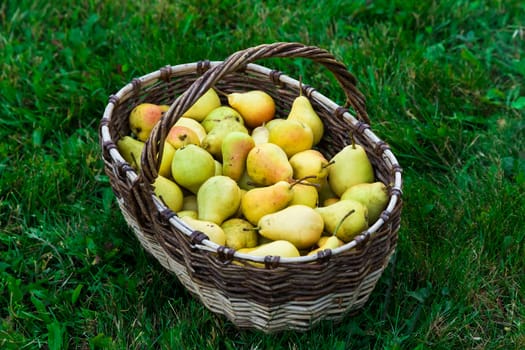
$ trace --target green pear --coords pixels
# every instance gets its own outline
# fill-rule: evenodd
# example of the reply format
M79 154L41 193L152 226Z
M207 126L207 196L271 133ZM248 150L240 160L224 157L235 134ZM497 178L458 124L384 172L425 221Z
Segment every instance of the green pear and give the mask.
M202 148L196 145L190 144L175 151L171 165L172 175L173 179L181 186L196 194L200 186L209 178L215 175L216 168L215 161L212 155Z
M285 240L290 242L299 249L310 248L318 241L322 234L324 227L324 221L320 214L314 209L308 206L302 205L291 205L276 212L265 215L259 220L257 226L259 234L274 241L279 240Z
M129 124L131 131L139 140L143 141L147 140L153 128L157 123L160 119L164 113L162 108L158 105L151 103L141 103L134 107L130 113L129 118Z
M117 148L120 153L125 160L136 170L140 170L141 164L141 156L145 143L130 136L126 135L117 141Z
M219 161L215 159L215 171L214 175L216 176L219 175L223 175L222 171L223 167L222 163Z
M216 126L220 123L226 120L230 121L232 120L241 124L244 125L244 121L242 117L239 112L232 108L228 106L219 106L211 111L201 122L201 124L207 133L208 133Z
M260 218L267 214L275 212L282 209L288 205L293 196L290 183L286 181L280 181L272 185L250 189L243 196L241 202L241 210L244 217L250 222L255 225L257 224Z
M379 181L371 183L363 183L352 186L349 188L342 194L341 199L352 199L360 202L368 208L368 214L369 224L371 224L378 220L382 211L386 208L389 198L388 190L385 184Z
M179 218L181 218L187 216L188 216L194 219L198 219L198 214L196 210L181 210L176 213Z
M221 105L220 99L216 91L212 88L210 88L200 97L197 100L181 117L191 118L199 122L200 122L213 110Z
M187 210L196 211L198 210L197 199L197 198L195 194L188 194L190 195L185 195L183 199L183 205L182 210Z
M319 203L321 204L328 200L333 200L334 198L339 199L339 196L336 195L329 184L328 179L329 178L325 178L320 181L320 187L318 188L319 196Z
M208 236L209 240L219 245L225 245L226 241L226 236L222 228L217 224L213 222L203 220L195 219L190 216L184 216L179 218L191 228L191 229L202 232Z
M293 170L288 160L286 153L278 146L272 143L266 143L254 146L248 154L246 161L246 170L248 175L256 184L264 186L271 185L279 181L292 179L293 175Z
M237 250L244 248L252 248L258 245L258 234L253 225L249 222L241 218L230 218L222 223L221 226L226 236L226 246L231 248Z
M312 148L313 144L313 134L311 128L305 124L297 120L287 119L273 119L272 121L281 120L272 126L268 125L269 133L268 142L273 143L279 146L284 150L288 157L290 157L299 152Z
M293 169L293 176L297 179L305 179L310 182L315 183L320 185L323 181L323 180L327 178L330 164L323 154L319 151L314 149L308 149L297 153L290 157L289 161Z
M301 122L309 126L312 131L313 135L313 145L317 145L320 141L323 136L324 130L324 126L322 121L318 114L316 113L307 97L302 95L300 95L293 101L291 109L286 119L292 120L296 120Z
M249 137L249 132L247 128L242 124L237 122L232 119L228 119L219 123L214 127L210 130L204 138L202 143L202 147L210 153L217 159L222 159L222 143L224 139L229 133L234 132L239 132L247 134Z
M219 225L224 221L235 214L237 211L241 202L241 191L236 182L228 176L219 175L211 177L204 182L199 188L197 193L198 215L198 219L213 222Z
M346 200L341 200L333 204L323 207L318 207L314 209L322 216L324 222L326 231L331 234L333 234L346 243L352 240L357 235L368 228L368 212L366 207L358 201L348 199Z
M346 146L333 156L330 163L328 178L330 186L335 194L340 197L345 190L350 187L359 183L369 183L374 181L374 173L373 168L367 155L365 149L361 146L354 143Z
M274 118L275 114L275 102L269 94L261 90L252 90L244 92L238 92L227 94L228 104L242 115L244 123L248 128L252 129L263 124L268 121Z
M152 184L154 189L154 193L165 203L167 207L171 209L172 211L177 212L181 210L183 205L183 193L179 186L173 181L163 176L158 175Z
M223 166L222 170L223 174L230 177L236 181L240 180L246 168L246 159L249 152L255 145L253 138L247 133L237 131L233 131L225 136L221 145L222 165Z
M241 189L248 190L258 187L254 182L253 179L250 178L246 170L246 168L238 181L238 184Z

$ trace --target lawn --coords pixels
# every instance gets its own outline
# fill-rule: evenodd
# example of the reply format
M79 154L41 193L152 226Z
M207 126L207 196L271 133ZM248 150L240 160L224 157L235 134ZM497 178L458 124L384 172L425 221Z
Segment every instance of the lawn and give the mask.
M0 5L0 317L0 348L5 349L145 349L525 349L525 87L525 4L521 1L316 1L137 1L83 0L69 6L58 0L4 0ZM388 142L403 168L404 204L397 251L362 311L337 323L325 320L308 331L271 334L238 329L223 317L213 314L187 292L181 283L140 246L119 210L103 168L97 130L109 97L132 79L165 66L207 59L221 60L239 49L276 41L297 41L323 48L334 54L359 80L358 88L365 94L373 132ZM261 63L301 79L341 104L345 97L328 72L306 60L272 59Z

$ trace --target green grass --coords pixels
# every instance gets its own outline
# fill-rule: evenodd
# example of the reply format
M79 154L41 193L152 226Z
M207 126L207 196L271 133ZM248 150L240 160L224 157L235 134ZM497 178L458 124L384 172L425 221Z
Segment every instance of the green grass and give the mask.
M65 8L60 1L3 1L0 7L0 233L0 347L7 349L114 348L305 349L525 349L525 112L525 7L522 1L425 1L417 3L398 1L347 2L334 0L313 2L271 1L240 0L122 2L86 0ZM367 99L373 130L390 144L404 169L404 207L397 254L361 312L338 323L324 322L306 333L288 332L272 335L239 330L223 318L213 314L189 295L179 282L144 251L124 222L103 171L96 130L108 97L133 78L164 66L203 59L221 60L234 51L266 42L298 41L328 49L354 72ZM271 64L317 88L335 100L343 101L343 94L325 70L305 60L267 60Z

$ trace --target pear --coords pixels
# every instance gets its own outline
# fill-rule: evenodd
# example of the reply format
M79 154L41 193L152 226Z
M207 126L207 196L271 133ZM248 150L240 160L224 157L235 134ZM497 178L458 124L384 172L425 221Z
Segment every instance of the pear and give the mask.
M290 242L299 249L304 249L313 246L320 238L324 228L324 222L322 216L313 208L303 205L291 205L281 210L264 216L258 221L257 227L259 234L267 238L274 240L285 240Z
M205 150L197 145L190 144L175 151L171 165L172 175L173 179L181 186L196 194L200 186L209 178L215 175L216 166L213 156Z
M331 198L327 198L322 202L322 206L327 206L337 202L341 199L337 197L329 197Z
M359 202L357 201L346 199L348 200L341 200L328 206L314 208L321 216L324 222L326 231L331 234L333 234L346 243L352 240L357 235L368 228L368 215L367 208Z
M176 149L180 148L189 144L194 144L200 146L200 140L198 134L190 128L186 126L177 125L172 126L167 135L165 140L170 144Z
M303 180L291 185L292 193L292 198L288 205L300 204L308 206L314 209L318 204L318 200L319 196L317 188L312 184L303 182Z
M244 217L250 222L255 225L257 224L260 218L267 214L275 212L282 209L288 205L293 196L290 183L286 181L281 181L269 186L254 188L247 191L242 198L241 203L241 210Z
M226 236L222 228L217 224L213 222L203 220L195 219L190 216L184 216L179 218L190 227L194 230L200 231L208 236L209 240L219 245L225 245L226 241Z
M234 119L228 119L230 120L225 120L219 123L214 127L210 130L203 140L202 147L210 153L217 159L222 159L222 143L225 137L230 133L234 131L244 133L248 135L249 133L248 129L242 124L233 120Z
M198 214L196 210L181 210L177 212L177 216L180 218L187 216L188 216L194 219L198 219Z
M324 203L327 199L334 198L340 198L334 192L331 187L328 181L328 178L325 178L320 181L320 187L318 188L319 196L319 203Z
M117 141L117 148L120 153L125 160L136 170L140 170L141 164L141 156L145 143L130 136L126 135Z
M159 175L169 178L171 177L171 165L174 154L176 149L170 143L166 142L165 141L162 156L161 163L159 167Z
M268 142L273 143L279 146L284 150L288 157L290 157L299 152L312 148L313 144L313 134L311 128L305 124L297 120L285 119L273 119L272 121L280 120L280 122L276 123L272 126L268 125L269 133Z
M296 120L301 122L309 126L312 131L313 135L313 145L317 145L320 141L323 136L324 130L324 126L322 121L318 114L316 113L307 97L302 95L300 95L293 101L291 109L286 119L292 120Z
M214 109L220 106L221 102L219 97L216 91L212 88L210 88L200 97L197 100L181 117L191 118L195 120L200 122Z
M238 250L244 248L252 248L258 245L258 234L254 227L251 223L246 220L239 218L230 218L222 223L221 226L226 236L226 241L225 245L233 249Z
M248 128L252 129L274 118L275 114L275 102L269 94L261 90L251 90L244 92L237 92L228 94L227 97L229 105L240 113L244 119L244 123Z
M230 177L236 181L240 180L246 168L246 159L249 152L255 145L253 138L247 133L237 131L233 131L225 136L221 145L222 170L223 174Z
M256 145L262 144L263 143L267 143L269 138L269 131L265 124L258 126L252 130L251 135Z
M222 163L219 161L215 159L215 171L214 175L216 176L219 175L223 175L222 171L223 167Z
M226 120L230 121L232 120L241 124L244 125L244 121L242 117L239 112L232 108L228 106L219 106L211 111L202 121L201 124L207 133L208 133L216 126L220 123Z
M166 206L175 212L177 212L181 210L183 206L183 193L179 186L173 181L163 176L158 175L155 179L152 185L154 189L154 193L166 204Z
M340 246L341 246L342 241L335 236L332 236L328 237L321 237L317 243L318 246L319 247L309 252L307 255L312 256L310 255L315 255L320 251L328 249L334 249Z
M346 146L333 156L330 162L332 163L329 168L328 180L331 188L336 195L340 197L346 189L359 183L369 183L374 181L374 173L373 168L363 147L352 142L352 144Z
M279 181L291 179L293 176L293 170L288 160L286 153L278 146L272 143L265 143L256 146L249 151L246 161L246 170L248 175L256 184L264 186L271 185Z
M350 187L342 194L341 199L352 199L360 202L368 208L368 214L369 224L371 224L378 220L382 211L386 208L389 198L388 190L385 184L379 181L371 183L364 183L355 185Z
M321 185L322 181L327 178L330 164L323 154L319 151L314 149L308 149L297 153L290 157L289 161L293 169L293 176L297 179L308 177L307 181Z
M182 210L188 210L195 211L195 213L198 209L197 200L197 196L194 194L188 194L190 195L185 195L183 199L183 205Z
M228 176L219 175L211 177L204 182L200 187L197 193L198 215L198 219L213 222L219 225L224 221L235 214L237 211L241 202L241 191L236 182Z
M203 139L205 137L207 133L202 124L197 121L194 119L184 117L180 117L176 122L174 125L179 126L184 126L191 129L198 137L200 143Z
M238 180L238 184L240 188L244 190L249 190L258 187L254 182L253 179L250 178L246 170L247 169L245 169L241 176L242 177Z
M300 252L292 243L285 240L278 240L271 242L267 243L257 246L253 248L247 248L239 249L238 252L240 253L263 257L268 256L278 256L287 258L300 257ZM253 265L262 267L264 265L260 263L249 263Z
M129 123L131 131L139 140L143 141L147 140L153 128L161 118L163 114L163 109L158 105L151 103L141 103L134 107L130 113L129 118Z

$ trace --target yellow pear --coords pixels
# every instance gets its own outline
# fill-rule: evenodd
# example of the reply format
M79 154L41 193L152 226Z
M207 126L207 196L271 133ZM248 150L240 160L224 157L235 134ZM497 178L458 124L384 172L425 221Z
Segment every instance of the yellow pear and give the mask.
M224 232L221 227L217 224L213 222L203 220L195 219L190 216L184 216L179 218L184 222L191 228L194 230L201 231L209 237L209 240L219 245L225 245L226 241L226 236Z
M194 144L200 146L200 140L198 134L190 128L186 126L177 125L172 126L167 135L165 140L170 144L176 149L178 149L189 144Z
M258 221L257 227L259 234L267 238L274 240L285 240L290 242L299 249L309 248L315 244L321 236L324 228L324 221L320 214L313 208L303 205L291 205L281 210L264 216Z
M352 144L346 146L333 156L330 162L332 163L329 168L328 180L331 188L336 195L340 197L346 189L359 183L368 183L374 181L374 171L364 148L363 147L352 142Z
M141 103L134 107L130 113L129 119L129 123L131 131L138 139L142 141L146 141L150 134L153 128L161 118L163 114L163 109L159 105L151 103Z
M289 161L293 169L294 178L299 179L303 178L312 183L320 184L327 178L330 164L323 154L319 151L314 149L308 149L297 153L290 157Z
M275 114L275 102L269 94L261 90L249 90L251 91L231 93L227 95L229 105L239 112L243 118L245 124L248 128L252 129L274 118Z
M292 179L293 175L293 170L288 160L286 153L278 146L272 143L266 143L254 146L248 154L246 162L246 170L248 175L256 184L264 186L271 185L279 181Z
M335 234L340 239L346 243L350 241L357 235L368 228L368 217L367 208L359 202L357 201L346 199L348 200L341 200L325 207L318 207L315 209L321 216L325 224L326 231L330 234Z
M379 181L371 183L362 183L350 187L342 194L341 199L352 199L360 202L366 206L368 210L368 214L369 224L371 224L378 220L382 211L386 208L389 198L388 190L385 184Z
M215 161L212 155L202 148L196 145L190 144L175 151L172 162L172 178L181 186L196 194L200 186L209 178L215 175L216 167Z
M315 249L309 252L307 255L315 255L320 251L328 249L334 249L340 246L341 246L342 241L335 236L331 236L327 237L325 236L320 238L318 242L317 241L318 248Z
M267 143L269 138L269 131L265 124L258 126L251 131L251 135L253 139L255 144L258 145L263 143Z
M300 95L293 101L291 109L286 119L292 120L296 120L301 122L309 126L313 133L313 145L317 145L320 141L323 136L324 130L324 126L322 121L318 114L316 113L307 97L302 95Z
M198 219L198 215L196 210L181 210L177 212L177 216L180 218L187 216L188 216L194 219Z
M141 164L141 156L145 143L130 136L126 135L117 141L117 148L120 153L125 160L136 170L140 170Z
M225 245L233 249L238 250L244 248L252 248L258 245L258 234L254 227L251 223L246 220L239 218L230 218L222 223L221 226L226 236L226 241Z
M304 181L299 181L292 184L291 188L292 190L292 198L288 205L301 204L306 205L314 209L318 204L318 199L319 197L317 188L313 184L302 182Z
M159 167L159 175L169 178L171 177L171 165L174 153L175 153L175 149L170 143L166 142L165 141L162 156L161 163Z
M220 106L221 102L219 96L213 88L210 88L200 97L197 100L181 117L191 118L200 122L214 109Z
M198 216L199 220L211 221L219 225L221 225L223 221L234 215L237 211L241 202L241 191L236 182L228 176L219 175L208 178L199 188L197 194Z
M152 184L154 189L154 193L166 204L166 206L175 212L181 211L183 204L183 193L179 186L173 181L163 176L158 175Z
M287 119L273 119L272 121L280 120L281 121L272 126L268 126L269 134L268 142L273 143L279 146L284 150L288 157L290 157L299 152L306 150L311 149L313 145L313 134L311 128L305 124L297 120Z
M215 171L214 175L216 176L219 175L223 175L222 170L223 166L221 162L215 159Z
M293 196L290 183L286 181L281 181L269 186L254 188L247 191L243 196L241 202L241 210L244 217L250 222L255 225L257 224L260 218L267 214L275 212L282 209L288 205Z
M237 250L240 253L247 254L255 256L269 256L292 257L299 257L300 254L297 248L291 242L284 240L279 240L262 244L253 248L245 248Z
M205 137L207 133L202 124L197 121L194 119L184 117L180 117L176 122L174 125L179 126L184 126L191 129L198 136L199 142L202 142L203 138Z
M246 159L249 152L255 145L253 138L247 133L237 131L233 131L225 136L221 145L222 171L223 174L230 177L236 181L240 180L246 168Z
M234 121L244 126L244 121L242 117L238 111L228 106L219 106L211 111L201 122L202 126L208 134L215 126L216 126L222 122L227 121Z
M334 203L338 202L341 199L337 197L330 197L332 198L327 198L322 202L322 206L327 206Z

